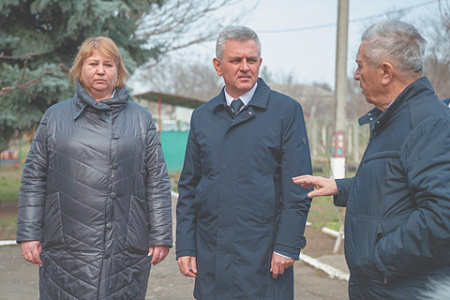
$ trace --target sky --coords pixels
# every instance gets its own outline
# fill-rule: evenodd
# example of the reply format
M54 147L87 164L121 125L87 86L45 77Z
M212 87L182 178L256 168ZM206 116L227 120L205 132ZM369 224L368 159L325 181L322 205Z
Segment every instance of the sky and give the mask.
M292 73L299 83L325 82L333 87L335 78L336 25L337 19L337 6L338 0L259 0L257 4L256 10L243 25L250 27L259 35L262 45L263 64L274 73ZM387 11L402 10L406 15L401 19L410 22L420 29L421 17L435 18L435 13L438 8L438 1L416 0L378 0L374 1L364 0L349 0L348 68L347 73L352 75L356 66L355 59L360 43L360 38L365 28L378 21L385 19Z
M309 84L314 82L321 83L326 83L333 88L335 84L335 65L337 9L338 0L241 0L237 4L220 9L215 15L215 19L219 20L245 13L242 23L232 25L242 25L252 28L258 35L261 41L263 64L278 81L290 74L297 83ZM349 0L349 19L347 73L351 77L356 67L355 59L360 43L360 38L365 29L372 24L387 18L387 13L395 12L393 16L402 15L401 20L409 22L418 28L422 35L427 38L426 31L420 29L425 19L437 19L439 0ZM215 56L215 41L210 41L172 54L176 60L190 60L194 57L204 63L212 65L212 60ZM134 88L134 92L144 92L149 89L144 85L137 84ZM449 5L450 0L440 0Z

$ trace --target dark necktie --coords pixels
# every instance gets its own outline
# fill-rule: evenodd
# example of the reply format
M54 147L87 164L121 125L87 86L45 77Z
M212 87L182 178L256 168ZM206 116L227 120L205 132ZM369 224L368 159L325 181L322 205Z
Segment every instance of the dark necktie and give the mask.
M237 116L238 115L240 110L243 105L243 103L239 98L234 100L233 100L231 104L231 106L235 115L236 118Z

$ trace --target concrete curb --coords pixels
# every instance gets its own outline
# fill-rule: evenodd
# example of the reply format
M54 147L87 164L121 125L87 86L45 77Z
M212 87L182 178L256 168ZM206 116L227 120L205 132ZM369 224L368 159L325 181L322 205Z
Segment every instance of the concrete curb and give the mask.
M327 274L332 278L335 278L346 281L349 281L349 275L345 273L340 270L329 265L325 264L321 262L317 259L311 257L305 254L301 253L300 255L300 259L309 265L317 269L319 269L323 271Z
M17 245L16 241L14 240L1 240L0 242L0 246L6 246Z

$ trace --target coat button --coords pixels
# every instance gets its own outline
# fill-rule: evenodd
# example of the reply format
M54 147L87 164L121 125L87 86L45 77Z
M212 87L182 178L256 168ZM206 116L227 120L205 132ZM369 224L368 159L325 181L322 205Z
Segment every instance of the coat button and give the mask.
M118 139L119 137L118 133L114 133L113 136L114 139Z
M118 168L118 164L117 163L113 163L111 166L112 169L117 169Z
M111 198L114 199L118 196L117 195L115 192L112 192L110 195Z
M303 236L300 240L299 244L302 249L306 246L306 238L304 237Z
M112 223L106 223L106 227L107 229L111 229L112 227Z
M252 115L252 112L250 111L247 113L250 115Z
M107 252L104 256L104 258L108 259L110 256L109 252L108 254Z

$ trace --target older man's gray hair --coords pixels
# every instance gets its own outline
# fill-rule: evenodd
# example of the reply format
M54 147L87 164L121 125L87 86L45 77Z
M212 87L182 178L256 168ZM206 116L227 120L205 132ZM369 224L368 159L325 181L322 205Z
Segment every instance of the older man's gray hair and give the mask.
M415 27L407 23L396 20L386 20L375 24L369 27L363 34L361 38L362 42L367 41L366 56L372 64L380 64L384 60L390 60L393 62L398 63L397 68L403 71L412 72L416 74L421 75L423 68L423 63L426 40L423 38Z
M222 60L226 41L231 39L234 40L254 40L258 48L258 53L261 57L261 44L259 38L255 32L251 29L247 27L243 26L227 26L219 35L217 39L216 46L216 57L220 60Z

